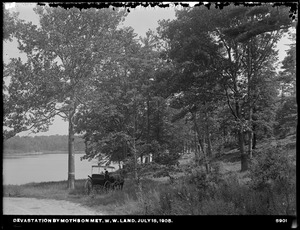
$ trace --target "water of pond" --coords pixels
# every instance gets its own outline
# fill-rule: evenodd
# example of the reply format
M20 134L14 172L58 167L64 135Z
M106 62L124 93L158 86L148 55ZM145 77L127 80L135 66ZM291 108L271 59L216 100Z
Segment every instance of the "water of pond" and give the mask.
M3 157L3 184L23 184L33 182L39 182L54 181L67 180L68 176L68 153L51 153L49 154L42 154L10 155L10 157ZM86 160L79 160L85 154L75 154L75 179L84 179L91 174L91 165L94 165L98 162L95 160L90 161Z

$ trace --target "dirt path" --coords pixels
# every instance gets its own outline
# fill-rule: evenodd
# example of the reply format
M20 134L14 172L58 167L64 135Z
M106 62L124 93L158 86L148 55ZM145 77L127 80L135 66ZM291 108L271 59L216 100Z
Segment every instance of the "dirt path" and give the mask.
M104 215L104 213L99 213L87 207L82 206L78 204L67 201L61 200L46 199L26 198L19 198L3 197L3 214L6 215Z

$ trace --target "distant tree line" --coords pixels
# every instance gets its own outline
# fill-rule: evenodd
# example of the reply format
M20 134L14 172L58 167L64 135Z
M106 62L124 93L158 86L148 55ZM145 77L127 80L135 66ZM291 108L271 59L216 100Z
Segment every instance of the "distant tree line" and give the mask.
M68 136L66 135L53 135L49 136L36 136L32 137L24 136L25 137L16 136L9 139L4 142L4 152L8 152L12 150L15 152L30 152L53 151L67 151L68 149ZM82 138L78 136L75 136L74 143L74 150L77 151L84 151L85 147L84 143Z

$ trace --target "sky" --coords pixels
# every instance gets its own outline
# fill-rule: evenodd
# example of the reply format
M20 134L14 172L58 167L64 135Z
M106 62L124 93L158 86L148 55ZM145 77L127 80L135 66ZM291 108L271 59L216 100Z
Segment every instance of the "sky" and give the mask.
M158 20L169 19L175 19L175 7L170 8L150 7L147 8L143 7L137 7L135 8L131 8L130 12L123 23L124 26L129 26L133 27L138 36L145 36L146 32L150 29L155 30L158 26ZM30 21L37 25L38 20L38 16L34 13L33 8L37 5L33 3L15 3L14 7L10 3L9 6L10 10L16 11L20 13L19 18ZM26 56L19 53L17 47L17 42L15 41L10 43L6 43L4 46L4 61L8 61L11 58L15 57Z
M131 8L130 12L123 23L124 26L131 26L134 30L137 35L144 37L146 33L149 29L154 30L158 27L158 21L165 19L175 19L175 9L174 5L173 7L162 8L158 7L141 7ZM10 3L4 7L10 8L10 10L20 12L19 18L30 21L35 24L38 22L38 17L33 11L33 7L37 4L31 3ZM68 135L68 122L63 121L60 117L57 116L47 132L43 132L35 134L31 134L30 131L22 132L17 135L22 136L49 135ZM5 42L3 48L3 58L4 62L8 62L10 58L25 57L25 55L18 52L17 46L17 42L15 40L12 42ZM288 44L292 43L286 37L279 42L277 47L279 51L279 61L283 60L286 54L286 50L289 48ZM193 2L189 5L192 6ZM179 8L177 5L177 9Z

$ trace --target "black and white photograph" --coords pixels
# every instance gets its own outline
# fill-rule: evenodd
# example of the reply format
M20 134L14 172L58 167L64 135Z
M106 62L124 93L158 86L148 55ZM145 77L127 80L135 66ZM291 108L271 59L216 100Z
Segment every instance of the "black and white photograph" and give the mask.
M242 4L203 2L119 3L12 3L3 3L3 155L3 215L19 217L13 219L14 224L27 222L20 217L42 216L46 219L27 219L33 222L90 222L96 225L107 222L130 223L163 223L167 226L183 216L283 216L272 221L279 225L297 226L296 220L286 217L296 217L296 135L297 131L296 52L297 3L281 3L271 2L256 4L252 2ZM72 217L73 219L56 219L51 216ZM106 217L121 217L117 219L102 219ZM79 219L87 215L91 219Z

